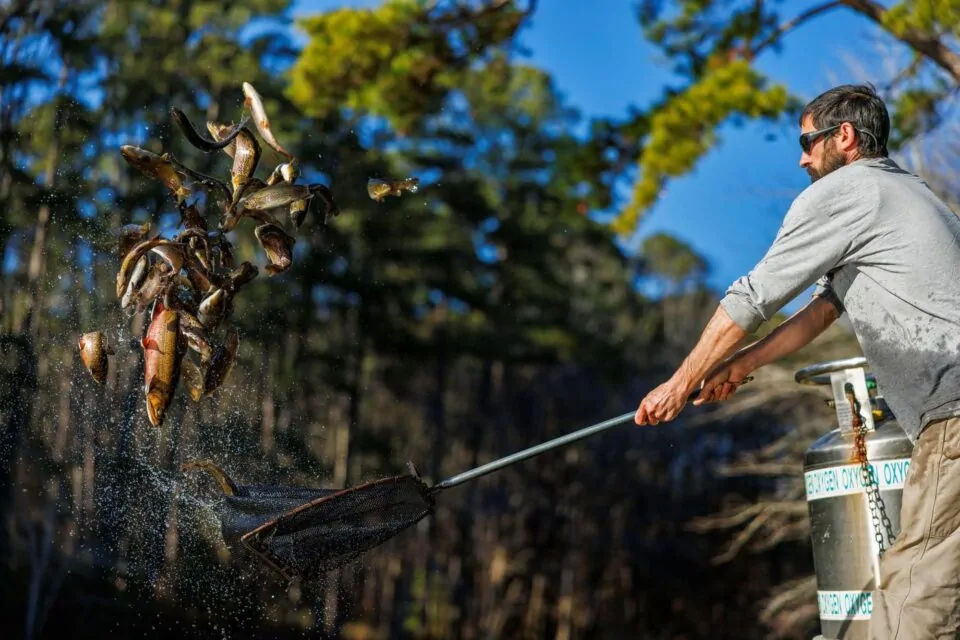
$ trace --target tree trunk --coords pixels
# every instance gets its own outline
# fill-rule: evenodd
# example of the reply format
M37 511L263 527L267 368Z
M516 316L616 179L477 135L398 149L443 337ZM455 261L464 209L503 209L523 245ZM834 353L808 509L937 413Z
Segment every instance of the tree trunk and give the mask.
M447 358L446 330L442 322L435 329L436 354L434 394L430 405L431 421L433 425L434 436L431 448L434 453L431 459L431 476L435 482L441 480L443 457L446 447L446 428L445 424L446 410L445 402L447 371L448 367ZM431 519L430 529L432 533L433 527Z
M2 391L0 398L0 419L2 419L3 431L0 435L0 518L0 559L6 560L10 555L10 522L13 512L12 490L13 486L14 461L29 424L37 385L37 356L32 339L27 334L0 336L0 349L5 352L9 349L16 353L16 365L7 369L13 372L10 381Z
M120 550L132 527L129 516L131 503L137 482L136 474L138 470L133 467L138 454L135 449L135 431L140 405L143 401L142 381L144 361L143 351L139 348L134 348L134 358L124 359L129 365L124 385L118 390L118 397L123 397L114 452L110 462L111 471L110 478L112 493L118 497L108 502L107 510L100 518L100 539L116 560L120 560ZM135 320L131 333L135 336L139 336L143 330L144 317L140 314Z
M453 584L453 603L458 612L458 623L454 631L453 638L477 638L479 628L476 615L475 590L481 564L474 547L473 532L475 517L479 503L479 493L475 483L469 483L463 507L457 509L458 545L453 554L460 559L459 580ZM481 365L480 378L478 386L476 418L470 422L470 467L473 468L479 465L479 453L483 443L483 437L485 430L490 423L492 405L493 373L493 362L491 357L486 357Z
M40 207L34 229L34 240L28 265L28 285L29 295L27 299L26 318L30 335L35 338L39 332L41 311L43 307L43 279L45 270L48 226L51 213L49 205L45 203ZM59 166L60 154L61 132L64 124L60 108L55 111L52 143L47 155L45 170L42 183L45 188L50 189L54 186L56 173ZM58 87L58 94L63 91L68 79L69 67L65 64L61 71ZM54 99L59 99L59 94Z

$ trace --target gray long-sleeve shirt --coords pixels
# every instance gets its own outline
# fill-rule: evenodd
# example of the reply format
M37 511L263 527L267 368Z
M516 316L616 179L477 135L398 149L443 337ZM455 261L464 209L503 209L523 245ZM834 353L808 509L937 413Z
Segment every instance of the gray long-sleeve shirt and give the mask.
M720 304L740 327L750 333L810 285L817 283L816 295L824 296L848 315L867 361L887 402L906 434L914 441L929 421L960 414L960 220L919 178L901 169L889 158L856 160L811 184L794 200L769 251L750 273L731 284Z

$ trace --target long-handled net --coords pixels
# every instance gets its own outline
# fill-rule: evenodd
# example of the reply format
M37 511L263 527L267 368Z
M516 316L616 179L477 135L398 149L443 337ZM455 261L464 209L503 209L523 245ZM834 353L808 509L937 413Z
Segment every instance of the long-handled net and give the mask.
M437 495L445 490L540 454L588 437L632 420L635 414L630 412L531 447L448 478L431 487L425 483L412 463L408 463L408 473L367 482L353 487L337 490L265 485L235 485L209 461L188 464L194 468L204 468L216 474L227 495L218 508L224 539L229 544L240 544L287 579L297 576L307 579L344 565L415 524L433 512Z

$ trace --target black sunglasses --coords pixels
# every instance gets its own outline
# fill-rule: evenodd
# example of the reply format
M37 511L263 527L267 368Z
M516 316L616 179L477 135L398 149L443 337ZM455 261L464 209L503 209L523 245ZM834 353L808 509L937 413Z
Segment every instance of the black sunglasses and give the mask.
M825 134L834 130L842 126L843 123L833 126L801 134L799 138L800 145L802 149L806 154L810 154L811 149L816 140Z

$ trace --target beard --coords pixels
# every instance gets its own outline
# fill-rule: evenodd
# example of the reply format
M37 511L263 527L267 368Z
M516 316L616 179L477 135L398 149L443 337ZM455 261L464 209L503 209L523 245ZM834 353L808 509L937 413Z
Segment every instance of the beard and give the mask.
M811 166L806 169L812 183L834 171L846 165L845 157L834 147L829 145L825 145L822 166L818 169Z

